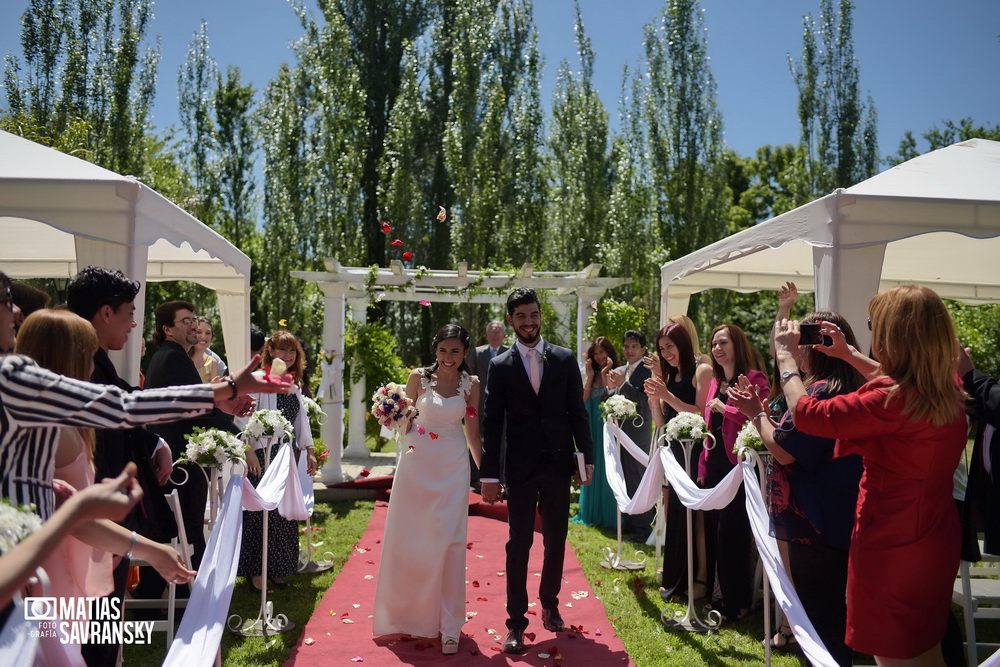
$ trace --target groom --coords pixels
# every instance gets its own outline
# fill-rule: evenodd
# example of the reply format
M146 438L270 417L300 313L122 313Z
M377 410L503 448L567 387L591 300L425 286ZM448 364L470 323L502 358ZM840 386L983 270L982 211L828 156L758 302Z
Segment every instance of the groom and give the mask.
M574 472L574 449L583 452L587 466L587 485L593 473L591 436L583 400L581 372L571 350L549 344L540 337L541 311L537 294L530 288L516 288L507 299L507 320L516 333L516 344L490 362L483 422L484 442L481 476L483 499L490 503L501 500L500 473L503 469L508 509L509 538L506 547L508 633L502 649L506 653L523 654L528 605L527 574L529 553L532 545L536 507L541 518L544 553L539 591L543 626L554 633L564 628L557 601L561 585L570 500L570 479Z

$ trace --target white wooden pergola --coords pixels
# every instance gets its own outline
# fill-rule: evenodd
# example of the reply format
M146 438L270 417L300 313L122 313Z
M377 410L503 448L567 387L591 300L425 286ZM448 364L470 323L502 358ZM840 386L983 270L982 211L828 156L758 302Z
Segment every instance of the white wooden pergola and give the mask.
M344 349L346 316L359 324L365 324L368 304L374 300L445 303L505 304L508 291L521 286L547 291L547 302L555 311L555 321L565 327L575 301L577 354L581 361L587 349L583 336L590 315L594 312L590 304L600 299L608 290L631 282L625 278L599 278L600 264L592 264L578 272L534 271L533 265L527 263L518 271L511 273L487 270L471 272L465 262L459 262L457 270L434 270L406 268L399 260L393 260L388 268L346 267L330 257L325 262L326 272L291 272L294 277L316 283L323 292L325 305L322 349L337 353L332 361L322 360L323 381L320 402L328 418L322 429L322 438L329 446L330 453L320 472L320 482L327 484L345 481L341 464L342 456L367 457L364 422L368 397L364 378L352 384L348 428L348 447L342 452L338 444L343 442L344 393L342 353ZM563 337L568 339L571 331L563 330Z

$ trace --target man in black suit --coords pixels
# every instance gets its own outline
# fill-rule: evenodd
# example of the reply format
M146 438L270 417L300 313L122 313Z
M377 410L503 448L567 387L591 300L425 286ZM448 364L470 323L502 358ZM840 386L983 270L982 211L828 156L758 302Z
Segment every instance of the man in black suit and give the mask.
M994 555L1000 555L1000 483L1000 437L995 433L1000 427L1000 382L974 368L968 349L960 349L958 372L962 379L964 388L969 397L967 404L967 412L977 423L975 442L972 456L969 465L969 477L963 509L965 517L975 531L984 533L983 552Z
M503 344L505 336L505 328L502 322L495 320L486 325L485 334L487 344L474 348L467 360L471 374L478 376L481 387L485 388L488 377L490 360L510 349ZM480 491L480 475L479 468L475 465L470 451L470 485L476 491ZM484 413L486 393L483 389L480 393L478 409L480 414Z
M611 394L617 393L636 403L640 424L636 425L631 419L622 424L622 431L642 450L648 452L652 434L652 420L647 397L644 388L644 382L651 377L651 371L642 363L647 351L646 338L640 331L630 330L623 334L623 353L626 363L608 374L608 387ZM643 543L648 538L655 511L651 510L641 515L623 515L622 522L623 532L630 534L633 540ZM637 489L645 471L645 467L623 448L620 448L620 459L628 493L631 497Z
M510 349L503 344L505 336L505 327L502 322L495 320L486 325L485 335L488 344L476 347L467 360L471 373L479 378L481 387L485 387L488 379L489 364L492 359ZM485 391L480 393L480 401L479 410L481 414L484 410L485 402Z
M484 443L481 476L483 498L490 504L501 499L500 473L503 468L508 511L509 537L506 547L506 564L508 632L502 651L517 654L525 652L523 637L527 624L527 575L529 551L532 545L536 507L541 517L544 554L539 590L543 626L550 631L561 631L564 625L558 609L570 502L570 479L575 470L574 450L582 451L587 465L587 485L593 473L593 452L587 415L582 398L582 380L573 351L543 341L540 336L541 312L538 297L531 288L517 288L507 299L507 320L517 336L516 345L490 361L483 423Z
M161 487L170 475L173 460L168 446L144 428L121 430L95 430L95 444L93 460L96 480L117 477L131 460L137 467L137 478L143 491L143 498L121 523L126 527L154 541L167 542L177 535L177 527ZM67 287L67 308L91 323L96 331L99 346L93 358L94 368L90 381L97 384L113 385L130 392L138 389L119 377L108 351L123 349L136 323L134 301L141 284L128 278L119 270L88 266L71 279ZM88 643L80 648L87 665L112 665L117 659L120 644ZM120 604L124 594L130 561L123 558L113 572L114 590L108 597L117 598Z
M189 355L190 348L197 340L197 324L194 319L194 305L185 301L171 301L163 304L154 311L155 331L152 339L160 347L151 360L146 377L145 389L202 383L200 375ZM204 534L204 516L208 490L207 481L197 466L186 463L187 481L177 486L187 539L193 548L192 565L198 570L206 545ZM187 438L198 428L217 428L234 433L239 432L231 416L216 408L213 412L201 417L156 425L150 428L167 442L174 461L186 450ZM143 568L136 596L141 598L160 597L165 583L152 568ZM244 395L225 404L226 411L238 415L247 414L252 408L253 400Z

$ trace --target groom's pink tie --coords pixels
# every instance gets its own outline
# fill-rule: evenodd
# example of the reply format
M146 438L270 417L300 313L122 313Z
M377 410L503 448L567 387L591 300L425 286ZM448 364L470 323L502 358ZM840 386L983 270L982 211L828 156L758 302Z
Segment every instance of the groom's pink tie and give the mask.
M529 371L529 376L531 384L537 396L540 386L539 354L537 349L533 348L528 351Z

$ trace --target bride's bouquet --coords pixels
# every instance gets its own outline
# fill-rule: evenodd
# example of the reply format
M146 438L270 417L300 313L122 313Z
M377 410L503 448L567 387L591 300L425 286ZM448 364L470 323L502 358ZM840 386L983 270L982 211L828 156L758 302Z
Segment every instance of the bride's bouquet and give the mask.
M762 451L766 449L762 439L752 421L747 421L743 426L737 435L734 445L733 453L738 453L742 449L752 449L758 451Z
M413 406L413 402L406 394L402 386L394 382L390 382L376 390L373 395L371 412L381 426L392 429L401 426L401 421L416 414L416 410Z
M638 417L636 403L619 394L616 394L601 403L601 409L603 420L614 419L617 423Z
M688 412L680 412L676 416L669 420L665 427L664 432L666 439L670 441L681 440L694 440L696 441L704 439L707 433L707 427L703 418L699 414Z
M294 429L291 423L277 410L258 410L251 415L243 429L243 433L247 438L255 440L268 436L274 436L280 439L293 434Z
M0 555L8 552L24 539L40 528L42 523L41 519L34 511L34 506L15 506L9 499L3 498L0 502Z
M225 431L214 428L206 429L196 428L193 435L189 437L185 452L178 459L178 463L190 463L210 467L220 467L229 461L243 461L245 457L246 445L234 435Z

